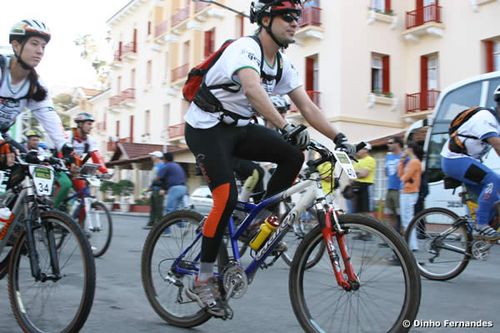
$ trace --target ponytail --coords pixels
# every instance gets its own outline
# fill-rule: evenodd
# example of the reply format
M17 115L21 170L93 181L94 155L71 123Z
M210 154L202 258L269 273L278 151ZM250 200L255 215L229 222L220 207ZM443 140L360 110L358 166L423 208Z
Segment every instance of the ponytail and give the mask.
M27 98L32 99L38 102L44 100L47 96L48 92L47 91L39 82L39 77L37 73L33 67L28 75L29 83L30 81L30 86Z

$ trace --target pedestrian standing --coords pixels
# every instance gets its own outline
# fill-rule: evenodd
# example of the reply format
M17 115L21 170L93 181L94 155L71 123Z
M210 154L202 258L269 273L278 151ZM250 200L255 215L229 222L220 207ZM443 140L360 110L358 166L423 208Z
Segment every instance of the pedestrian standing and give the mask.
M388 218L389 224L399 233L401 233L400 206L400 194L401 182L398 173L398 166L402 153L403 145L404 147L403 140L399 137L393 137L388 140L388 152L385 159L385 172L387 179L387 191L385 200L384 211L385 214Z
M161 181L160 181L158 176L160 171L164 166L163 159L163 153L159 151L154 151L149 154L153 163L152 176L152 181L148 190L149 190L151 194L150 199L150 203L151 207L149 221L143 229L149 229L162 217L164 198L162 191Z
M414 216L414 207L417 201L419 193L422 170L422 165L421 160L423 153L421 146L415 142L410 142L401 157L398 167L398 171L401 181L400 201L401 211L401 222L404 232L407 228ZM411 233L409 241L409 246L411 250L418 250L417 238L415 232Z

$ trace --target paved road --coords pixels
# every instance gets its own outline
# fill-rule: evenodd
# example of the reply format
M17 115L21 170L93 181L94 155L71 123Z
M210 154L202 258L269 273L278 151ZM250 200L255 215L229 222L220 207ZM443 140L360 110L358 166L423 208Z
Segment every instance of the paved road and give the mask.
M86 333L115 332L185 332L185 330L169 326L156 315L150 306L143 291L140 276L140 256L144 240L147 232L140 228L146 223L146 218L114 215L115 235L109 252L102 258L96 260L97 268L97 288L92 311L82 332ZM495 327L488 329L474 329L470 330L415 328L411 332L500 332L500 321L498 311L500 296L500 246L494 249L492 256L487 262L472 262L465 272L454 280L447 282L436 282L423 280L423 294L418 320L438 321L444 325L444 320L489 320L494 322ZM293 314L288 297L288 268L280 261L268 270L259 272L246 295L242 299L231 301L235 314L232 321L212 320L190 331L195 332L246 332L265 331L293 333L302 331ZM5 279L0 281L0 333L20 332L7 301L6 284Z

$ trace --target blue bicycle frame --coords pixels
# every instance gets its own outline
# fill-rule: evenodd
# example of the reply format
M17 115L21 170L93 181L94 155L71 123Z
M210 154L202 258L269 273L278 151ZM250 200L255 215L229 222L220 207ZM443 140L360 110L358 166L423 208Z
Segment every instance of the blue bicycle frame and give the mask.
M288 198L293 194L303 190L308 189L295 206L281 222L277 229L265 242L259 251L257 251L251 263L245 269L248 280L252 280L259 267L263 265L265 260L271 253L274 248L281 240L291 227L296 218L317 199L321 201L325 199L323 192L316 185L317 179L310 179L299 183L286 190L264 200L258 204L242 202L237 203L235 210L241 211L248 214L237 228L232 217L231 217L228 224L228 232L232 250L233 257L236 262L240 264L240 258L238 244L238 240L246 228L250 226L257 217L268 207L276 204ZM189 267L183 264L183 259L196 243L201 240L202 234L201 232L202 226L201 224L193 243L185 249L179 257L174 262L172 267L175 272L182 274L188 274L192 275L197 273L198 269L196 263ZM197 255L196 261L200 260L200 254ZM325 203L322 203L323 208Z

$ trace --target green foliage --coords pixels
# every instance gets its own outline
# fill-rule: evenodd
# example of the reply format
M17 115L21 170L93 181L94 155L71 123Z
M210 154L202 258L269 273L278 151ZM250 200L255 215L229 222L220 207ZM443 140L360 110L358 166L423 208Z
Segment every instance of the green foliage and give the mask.
M131 195L134 189L134 184L132 181L125 179L118 181L115 185L113 189L113 194L123 196L127 196Z
M113 191L114 184L116 184L117 183L107 180L103 181L102 180L100 187L100 191L105 192L109 191Z

